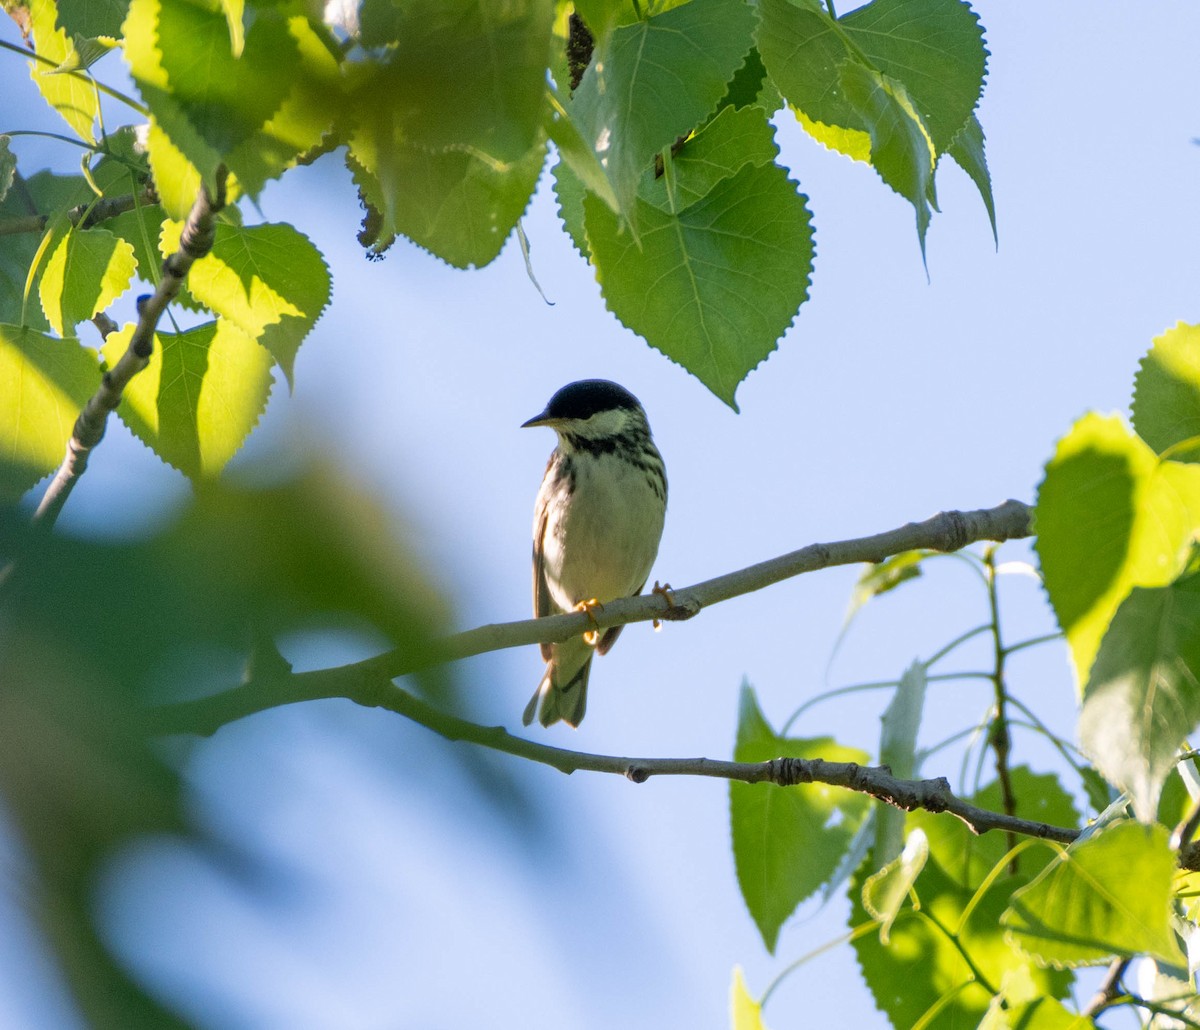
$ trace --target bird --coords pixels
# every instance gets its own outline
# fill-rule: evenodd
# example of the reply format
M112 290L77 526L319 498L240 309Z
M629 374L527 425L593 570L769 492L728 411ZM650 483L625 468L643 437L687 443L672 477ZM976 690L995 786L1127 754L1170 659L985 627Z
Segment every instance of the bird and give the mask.
M536 617L595 608L615 599L641 593L657 555L667 506L667 482L663 460L653 441L645 411L636 397L625 388L609 380L591 379L569 383L554 394L542 412L524 423L522 428L546 426L556 430L557 444L549 459L535 505L533 528L533 609ZM584 718L592 657L610 651L623 627L617 626L559 642L540 644L546 670L522 717L529 726L535 715L546 728L560 720L576 728Z

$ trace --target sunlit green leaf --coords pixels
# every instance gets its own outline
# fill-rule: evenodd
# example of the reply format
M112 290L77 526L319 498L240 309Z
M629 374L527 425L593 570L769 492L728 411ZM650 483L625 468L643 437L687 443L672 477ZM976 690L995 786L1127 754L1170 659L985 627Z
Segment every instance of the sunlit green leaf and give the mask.
M202 177L198 168L188 159L156 121L152 119L147 135L147 149L156 192L163 209L173 218L185 219L193 206L201 185ZM217 156L213 155L210 171L215 168Z
M231 323L223 320L178 333L157 333L150 363L127 387L117 413L130 429L164 461L195 479L217 475L238 450L264 410L272 383L270 354ZM127 349L133 328L132 323L108 337L101 352L111 368Z
M42 307L47 319L56 332L65 335L72 333L76 325L104 309L130 286L136 265L133 247L106 229L71 229L65 233L49 257L41 279L40 296Z
M0 324L0 395L5 401L0 406L0 498L12 500L60 465L77 416L100 382L100 373L94 352L84 349L76 339L56 339L30 329Z
M1070 1011L1056 999L1043 997L1028 968L1022 967L1010 971L1002 980L1000 993L995 996L978 1030L1087 1030L1096 1026L1091 1020Z
M1200 523L1200 467L1158 460L1151 449L1117 418L1093 414L1083 417L1059 443L1039 489L1036 515L1037 547L1047 593L1069 642L1080 687L1085 683L1101 641L1117 608L1134 586L1160 586L1170 582L1182 568L1195 529Z
M1200 436L1200 326L1180 323L1155 339L1152 348L1142 361L1136 378L1132 412L1134 426L1140 436L1156 451L1161 453L1172 446L1190 438Z
M761 1003L750 996L745 983L744 974L740 966L735 966L730 990L731 1030L766 1030L761 1013Z
M187 281L192 296L271 352L291 384L295 358L298 348L329 302L331 283L329 272L321 254L305 236L287 224L267 224L248 227L219 224L211 253L194 263ZM173 223L160 244L169 252L177 249L182 223Z
M137 277L144 282L157 285L163 257L159 248L159 242L167 216L161 205L151 204L128 211L107 220L103 223L105 228L126 242L132 249L137 268Z
M817 783L788 787L730 782L730 804L733 845L739 888L769 951L774 951L780 928L796 907L832 875L868 809L867 797ZM829 738L800 739L779 737L767 723L758 706L752 687L742 687L735 761L764 762L779 757L820 758L832 761L866 762L867 754L837 744Z
M640 217L632 202L640 177L650 167L656 154L700 124L714 109L751 48L754 13L748 5L717 0L696 0L612 32L598 47L570 105L571 115L608 175L623 210Z
M57 27L58 10L55 0L30 0L29 9L34 41L37 54L52 63L30 61L31 78L47 102L82 139L88 142L95 142L95 122L99 112L99 95L94 85L84 77L67 74L55 74L54 69L71 59L74 53L74 47L66 32Z
M1001 924L1019 948L1041 961L1059 967L1097 964L1144 951L1178 965L1184 961L1171 928L1172 883L1177 859L1168 846L1166 828L1125 822L1111 826L1072 846L1031 884L1015 894Z
M886 946L889 942L889 931L916 880L929 857L928 841L924 831L918 827L910 834L901 851L877 872L868 877L863 886L862 901L865 908L880 925L880 942Z
M243 53L235 58L225 13L183 0L132 0L124 26L126 61L153 115L153 124L208 183L212 181L217 165L254 137L276 116L303 69L298 41L283 18L271 12L259 12L246 35ZM160 185L168 177L161 174L154 151L163 141L150 139L151 162ZM179 218L186 212L161 193L166 209Z
M878 1006L896 1027L911 1027L941 1001L945 1005L928 1025L933 1030L952 1030L977 1026L992 1002L992 993L982 987L959 949L963 949L991 984L1000 984L1012 971L1027 970L1040 997L1065 998L1071 982L1070 974L1039 968L1007 943L998 922L1013 892L1030 881L1055 855L1050 849L1023 851L1014 876L1005 857L1010 842L1004 833L991 832L978 837L953 816L919 811L908 815L908 835L919 829L928 837L929 857L914 885L921 907L902 906L891 925L886 946L875 933L858 938L853 943L859 966ZM1052 776L1033 775L1027 768L1017 767L1010 770L1019 816L1060 826L1077 826L1078 818L1070 797ZM861 902L861 889L868 868L864 865L850 887L852 927L869 917ZM1004 811L999 787L993 783L970 800L988 810ZM984 878L995 870L998 876L963 923L963 917ZM957 931L957 943L946 935Z
M1169 586L1153 589L1134 589L1117 610L1104 637L1085 690L1078 732L1083 750L1110 782L1129 792L1137 816L1147 823L1155 818L1162 785L1173 768L1178 750L1200 721L1200 575L1193 574Z
M735 390L744 377L770 354L807 297L814 250L811 222L805 198L781 168L773 164L744 166L735 176L721 180L705 197L674 216L639 200L637 219L639 238L636 242L607 207L590 194L584 201L587 239L607 306L623 323L697 377L736 411Z
M866 566L855 586L846 618L848 624L863 606L874 598L895 589L902 584L920 577L922 573L922 562L936 552L918 550L899 552L883 561Z
M286 20L287 33L293 38L298 60L289 81L289 88L279 107L262 128L225 155L225 164L236 177L239 187L252 196L257 196L264 184L296 164L297 158L322 144L344 102L342 81L338 61L325 38L316 32L306 17L294 16Z

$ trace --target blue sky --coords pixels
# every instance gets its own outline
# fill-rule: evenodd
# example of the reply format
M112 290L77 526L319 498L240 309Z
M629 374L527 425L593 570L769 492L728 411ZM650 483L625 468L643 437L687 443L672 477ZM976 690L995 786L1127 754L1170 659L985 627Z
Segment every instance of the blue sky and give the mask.
M591 274L559 229L547 175L524 224L547 305L528 281L515 242L487 270L460 273L402 242L380 263L365 262L354 238L360 213L345 172L329 159L266 190L264 219L291 222L314 240L334 270L334 302L299 354L294 396L281 385L238 467L271 468L312 446L331 453L394 512L397 530L438 570L462 628L527 616L531 509L553 434L517 428L564 382L594 375L618 380L642 398L667 466L672 500L654 577L683 586L808 544L882 531L946 508L987 507L1011 496L1030 501L1055 441L1085 410L1125 411L1138 362L1154 336L1179 320L1200 321L1195 74L1200 8L1182 1L1142 5L977 3L992 54L982 111L999 217L998 251L974 187L956 168L943 169L924 271L910 208L865 167L824 151L781 117L782 158L811 200L819 249L811 297L774 355L738 390L738 416L608 315ZM235 880L201 856L165 839L134 848L107 871L102 912L112 938L135 969L190 998L204 1026L263 1028L726 1026L730 969L740 963L755 994L793 959L844 931L846 904L805 905L768 956L737 892L729 841L727 788L719 781L566 776L505 758L472 773L454 749L394 716L331 702L257 715L189 748L185 766L198 816L263 863L268 881ZM929 578L869 607L829 666L857 569L828 570L726 603L660 633L633 626L594 668L588 716L581 728L527 731L556 745L619 755L728 757L732 749L739 686L749 680L774 724L825 687L890 678L985 617L985 597L955 562L940 562ZM114 425L60 524L71 532L134 533L186 495L187 484ZM768 1026L884 1026L846 946L801 967L776 993L765 1013ZM30 944L17 895L0 901L0 1024L74 1026L55 980ZM515 728L542 666L532 647L463 662L458 672L486 719ZM1013 659L1013 691L1070 736L1074 693L1063 648L1053 644ZM875 750L886 694L859 694L812 708L792 731ZM924 746L978 720L987 708L985 688L966 682L932 687ZM1009 577L1001 595L1009 640L1046 633L1053 620L1034 581ZM15 55L0 61L0 129L26 124L40 102ZM290 642L284 651L300 665L324 665L360 654L358 642L333 638ZM477 785L500 769L530 806L518 814L488 801ZM1056 768L1046 746L1018 732L1013 760ZM958 780L962 750L948 749L924 770ZM75 155L21 143L25 155L70 169ZM984 648L963 651L960 668L980 668Z

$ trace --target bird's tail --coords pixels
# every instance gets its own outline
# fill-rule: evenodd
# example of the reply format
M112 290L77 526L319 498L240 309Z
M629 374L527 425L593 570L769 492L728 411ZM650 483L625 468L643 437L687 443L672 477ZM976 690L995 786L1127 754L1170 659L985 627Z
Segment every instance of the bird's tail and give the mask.
M579 638L555 645L544 675L523 713L523 725L530 725L536 713L541 724L547 727L560 720L577 728L586 712L587 688L594 648Z

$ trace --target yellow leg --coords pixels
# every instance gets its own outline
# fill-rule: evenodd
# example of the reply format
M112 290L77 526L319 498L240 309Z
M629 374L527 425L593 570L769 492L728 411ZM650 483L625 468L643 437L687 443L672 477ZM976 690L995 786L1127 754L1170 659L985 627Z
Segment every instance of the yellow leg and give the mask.
M675 607L675 599L673 591L669 583L660 585L657 579L651 593L661 595L670 607ZM656 631L661 630L661 620L655 618L652 624Z
M590 646L595 647L599 641L600 631L595 615L596 610L602 610L603 606L596 597L579 602L573 610L586 612L594 627L583 634L585 642Z

